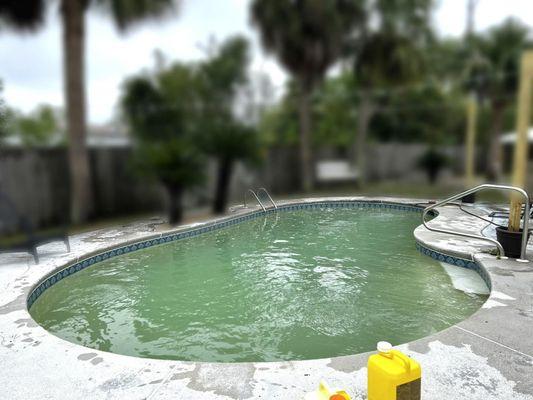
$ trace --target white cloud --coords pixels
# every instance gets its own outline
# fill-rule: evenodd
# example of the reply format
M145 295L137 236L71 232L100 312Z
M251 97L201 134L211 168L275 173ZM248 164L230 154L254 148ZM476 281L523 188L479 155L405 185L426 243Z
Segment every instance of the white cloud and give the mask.
M533 8L530 0L478 0L475 15L475 27L476 31L482 31L499 23L510 15L531 26L531 16ZM439 33L443 35L456 36L461 35L465 32L467 0L440 0L435 16L435 20Z

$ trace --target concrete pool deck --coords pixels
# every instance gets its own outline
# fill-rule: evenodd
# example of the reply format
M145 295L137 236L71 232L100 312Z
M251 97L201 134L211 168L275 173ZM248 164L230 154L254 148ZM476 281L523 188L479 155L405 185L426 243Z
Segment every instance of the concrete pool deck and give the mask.
M66 254L62 243L53 243L40 248L41 264L35 265L28 254L0 254L0 329L0 398L19 399L299 399L307 392L315 389L320 379L326 379L330 385L345 388L354 400L366 399L366 354L306 361L226 364L170 361L130 357L91 349L65 341L51 334L35 323L27 311L26 300L33 287L51 272L89 253L156 234L161 220L152 220L76 235L71 238L71 252ZM492 288L490 297L480 310L464 321L441 332L398 347L421 363L423 371L423 399L533 400L533 262L521 263L511 260L499 260L487 253L492 247L483 242L433 233L419 226L414 232L416 241L427 249L459 259L474 259L489 275ZM455 207L439 208L439 215L431 224L478 233L486 228L486 222L464 214ZM420 200L379 198L346 197L328 199L416 203ZM528 246L528 254L533 257L533 246ZM327 199L318 198L306 201L323 201Z

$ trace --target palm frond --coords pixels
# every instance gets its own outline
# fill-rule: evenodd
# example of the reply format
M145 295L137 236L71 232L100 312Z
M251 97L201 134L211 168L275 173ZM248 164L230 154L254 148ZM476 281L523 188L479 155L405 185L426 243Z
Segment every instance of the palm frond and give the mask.
M44 21L46 4L44 0L2 0L0 3L0 28L6 26L13 29L22 30L32 30L41 26Z
M124 31L135 24L148 19L157 19L174 14L179 10L180 0L93 0L93 4L97 7L101 8L110 13L114 20L119 30Z

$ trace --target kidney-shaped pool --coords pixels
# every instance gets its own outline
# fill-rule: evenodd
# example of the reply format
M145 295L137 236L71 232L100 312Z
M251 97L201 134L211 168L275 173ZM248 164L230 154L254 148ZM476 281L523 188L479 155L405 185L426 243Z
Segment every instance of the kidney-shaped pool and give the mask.
M294 360L321 358L352 354L372 350L379 339L399 344L437 332L466 318L476 311L486 299L484 295L469 294L456 290L441 265L416 251L412 232L420 222L420 213L384 208L341 208L324 205L318 208L271 213L214 231L110 258L73 274L51 286L32 305L30 311L34 319L52 333L69 341L93 348L132 356L195 361L222 362Z

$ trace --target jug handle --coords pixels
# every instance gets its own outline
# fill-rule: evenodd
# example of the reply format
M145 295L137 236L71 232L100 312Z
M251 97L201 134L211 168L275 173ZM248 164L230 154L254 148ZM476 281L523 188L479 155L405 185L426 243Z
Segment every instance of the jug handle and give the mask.
M391 353L395 356L401 359L403 362L408 373L409 371L410 373L410 367L411 367L409 358L399 351L397 350L392 350Z

